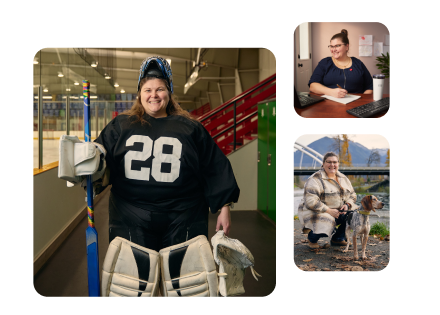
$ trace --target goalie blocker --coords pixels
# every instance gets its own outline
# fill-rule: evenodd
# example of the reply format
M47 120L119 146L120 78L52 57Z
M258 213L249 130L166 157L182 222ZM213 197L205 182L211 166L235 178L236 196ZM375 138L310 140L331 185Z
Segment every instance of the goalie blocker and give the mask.
M258 280L256 275L262 277L253 269L254 259L251 253L242 243L237 240L227 238L221 230L212 239L214 250L214 257L206 237L201 235L183 243L165 248L157 252L138 245L118 236L111 242L105 258L103 266L101 291L103 296L133 296L142 297L157 296L159 289L159 278L161 278L161 296L182 296L195 297L218 296L219 288L219 282L217 277L220 277L220 293L224 296L244 294L243 281L246 267L251 267L253 276ZM217 274L214 258L220 266L220 273Z
M77 136L62 135L60 139L59 154L59 160L58 177L74 184L79 184L84 180L83 176L92 175L92 182L93 182L99 179L104 175L106 167L105 157L106 151L101 144L94 142L83 142L79 140Z

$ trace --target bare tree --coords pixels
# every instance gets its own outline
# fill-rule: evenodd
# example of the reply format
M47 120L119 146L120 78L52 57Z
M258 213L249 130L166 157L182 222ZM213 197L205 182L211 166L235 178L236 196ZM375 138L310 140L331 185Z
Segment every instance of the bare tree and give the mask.
M379 151L376 149L371 149L370 154L366 160L367 166L368 167L369 167L374 164L376 165L376 166L380 164L380 158ZM377 179L375 178L377 177L373 176L374 179ZM368 174L367 176L367 182L368 180Z
M329 145L329 150L334 152L334 153L338 154L339 158L341 164L347 165L351 165L351 156L349 156L349 143L353 141L349 138L347 134L342 134L340 135L336 135L332 137L333 142Z

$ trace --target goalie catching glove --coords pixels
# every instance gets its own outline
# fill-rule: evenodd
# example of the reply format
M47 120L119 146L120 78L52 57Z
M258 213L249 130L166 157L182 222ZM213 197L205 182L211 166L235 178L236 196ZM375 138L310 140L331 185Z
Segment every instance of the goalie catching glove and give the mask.
M62 135L60 139L59 154L59 160L58 177L62 179L66 180L74 185L81 183L85 180L84 176L92 175L92 183L103 177L106 169L106 164L105 159L106 151L101 144L94 142L83 142L79 140L77 136Z
M254 258L246 246L245 246L238 240L229 238L225 235L223 230L220 230L212 237L211 241L213 248L214 260L219 266L219 288L221 296L230 296L239 295L245 293L243 282L246 268L250 266L253 277L258 281L257 276L261 277L253 268L254 262Z

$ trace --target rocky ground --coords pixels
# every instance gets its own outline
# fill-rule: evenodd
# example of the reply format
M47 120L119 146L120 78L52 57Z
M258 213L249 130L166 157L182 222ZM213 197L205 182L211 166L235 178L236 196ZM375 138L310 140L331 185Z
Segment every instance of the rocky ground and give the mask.
M341 251L346 247L330 246L330 238L321 238L318 243L321 248L313 250L308 247L307 235L302 233L300 222L294 219L294 261L298 268L305 271L378 271L382 270L388 265L390 257L390 246L389 237L384 239L379 236L374 236L370 235L368 240L366 252L367 260L360 259L355 261L353 258L353 249L351 244L347 253ZM361 245L358 237L358 250L359 258L361 255Z

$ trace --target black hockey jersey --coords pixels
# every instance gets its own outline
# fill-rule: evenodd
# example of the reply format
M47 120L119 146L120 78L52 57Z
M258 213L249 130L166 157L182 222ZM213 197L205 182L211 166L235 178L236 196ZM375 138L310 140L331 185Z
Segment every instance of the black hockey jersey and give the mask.
M134 123L134 118L127 115L119 115L108 124L95 141L103 145L107 151L106 159L107 165L110 169L110 184L112 184L112 192L132 204L140 208L157 211L178 210L185 210L206 203L213 213L217 212L224 204L237 201L240 193L229 161L216 144L203 126L182 116L169 116L161 118L145 117L149 124Z

